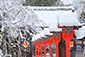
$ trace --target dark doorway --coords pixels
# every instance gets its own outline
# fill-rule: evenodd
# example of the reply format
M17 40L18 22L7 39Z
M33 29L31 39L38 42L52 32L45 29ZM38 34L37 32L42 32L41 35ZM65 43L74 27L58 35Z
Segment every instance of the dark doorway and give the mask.
M64 40L62 38L59 44L59 57L66 57L66 44Z

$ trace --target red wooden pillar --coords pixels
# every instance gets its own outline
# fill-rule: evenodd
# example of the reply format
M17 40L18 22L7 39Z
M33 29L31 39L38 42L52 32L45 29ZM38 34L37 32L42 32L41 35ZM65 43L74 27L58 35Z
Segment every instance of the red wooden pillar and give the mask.
M70 41L66 42L66 56L69 57L70 57L70 49L69 42Z
M56 57L59 57L59 50L58 52L59 48L58 49L59 45L58 47L60 40L61 42L61 32L59 31L57 32L52 32L53 34L53 41L54 41L56 45L55 49L56 47Z
M42 37L42 47L44 44L44 37ZM45 53L44 52L44 57L45 57ZM45 49L44 48L44 50L45 50Z
M50 35L46 35L47 37L47 41L46 46L48 42L49 44L49 57L52 57L52 48L51 48L53 41L53 39L51 40L49 40ZM53 36L51 37L53 38Z
M35 46L35 57L37 57L37 46Z
M42 57L42 44L41 46L41 57Z
M38 51L37 48L38 44L37 46L37 39L34 44L35 46L35 57L37 57L38 56L37 51Z
M47 39L46 41L47 37L46 38L45 40L45 36L43 40L45 41L43 41L44 45L44 57L46 57L46 51Z
M42 57L42 41L43 41L42 36L40 40L41 40L40 42L39 40L40 44L41 50L40 48L41 57Z
M38 39L38 45L37 43L38 47L38 57L40 56L40 45L41 47L40 39Z
M58 44L56 44L56 57L59 57L59 50L58 52L59 47L58 49Z
M48 35L47 38L49 45L49 56L52 57L52 48L51 48L53 41L53 36L52 35ZM49 38L52 37L52 39Z
M44 57L46 57L46 44L44 44Z
M38 57L39 57L39 45L38 47Z
M52 52L51 45L53 44L49 44L49 53L50 57L52 57Z
M47 43L49 43L49 56L52 57L52 51L51 47L52 43L51 45L51 40L49 40L49 35L44 35L47 36ZM46 45L47 45L47 44L46 43Z
M72 26L71 33L66 33L65 31L65 27L63 27L63 32L62 36L63 38L66 42L66 57L70 57L70 48L69 43L73 37L73 28Z

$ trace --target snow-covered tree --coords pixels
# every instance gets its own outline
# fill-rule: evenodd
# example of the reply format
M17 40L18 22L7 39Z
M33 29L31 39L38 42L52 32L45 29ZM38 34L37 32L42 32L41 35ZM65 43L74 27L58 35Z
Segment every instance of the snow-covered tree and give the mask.
M85 8L81 10L83 11L80 13L80 21L81 23L85 23Z
M78 14L79 20L81 23L85 23L85 0L74 0L73 2L73 6L75 6L75 10L76 9Z
M20 46L22 40L24 41L22 42L27 41L30 43L30 47L29 48L31 48L31 44L32 36L36 34L37 33L39 28L42 29L38 26L42 26L43 28L43 24L39 24L43 21L37 21L39 20L35 13L33 11L30 7L30 6L27 8L26 9L23 5L24 2L25 4L25 0L0 0L0 18L2 23L2 27L1 31L2 33L2 37L0 37L4 39L3 43L4 41L5 45L4 43L5 47L7 43L8 47L9 47L9 53L11 53L11 47L12 49L11 44L13 39L15 39L17 43L19 50L18 48L19 52L20 53L21 53ZM32 51L30 49L28 50Z
M24 5L36 6L52 6L57 2L56 6L58 3L59 5L59 1L61 0L26 0L26 4Z

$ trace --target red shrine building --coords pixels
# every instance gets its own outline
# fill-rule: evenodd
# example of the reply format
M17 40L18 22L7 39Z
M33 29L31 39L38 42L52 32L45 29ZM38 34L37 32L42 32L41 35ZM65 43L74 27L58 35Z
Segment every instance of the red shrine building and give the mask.
M83 25L79 23L77 16L77 14L73 7L31 7L39 20L36 21L42 21L43 23L44 24L39 23L42 25L38 27L40 27L44 26L42 31L41 29L36 35L34 35L32 39L33 43L33 48L34 46L33 51L33 57L74 57L72 56L73 52L70 51L73 50L75 51L76 50L75 48L75 44L76 36L74 32L75 30L79 30L82 26Z

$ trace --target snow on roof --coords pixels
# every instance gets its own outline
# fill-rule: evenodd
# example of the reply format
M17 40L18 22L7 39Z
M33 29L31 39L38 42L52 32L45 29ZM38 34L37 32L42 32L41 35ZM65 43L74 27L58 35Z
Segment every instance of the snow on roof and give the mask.
M40 34L37 34L32 37L32 41L34 41L40 38Z
M41 31L40 32L40 37L45 37L44 30L43 30Z
M32 37L32 41L34 41L43 37L47 37L44 35L53 35L49 32L48 28L46 29L45 27L45 30L40 31L39 34L34 35L34 37Z
M49 28L45 28L44 30L44 34L47 35L52 35L52 32L51 34Z
M73 9L74 11L73 7L31 7L36 15L37 15L38 18L44 22L49 26L49 28L44 30L45 31L44 34L49 34L49 31L61 31L63 30L58 28L58 24L60 24L60 26L80 26L81 25L78 20L77 17L77 13L76 12L72 12ZM41 35L41 37L42 37L42 36Z
M58 28L58 24L56 23L50 23L49 26L49 31L51 32L55 32L53 31L58 32L62 31L62 29L60 28Z
M83 27L79 29L84 29L85 31L85 26L81 26Z
M62 15L57 18L59 18L59 22L60 26L79 26L83 25L79 23L77 16L72 14L67 14L69 15Z
M32 6L30 7L34 10L42 10L40 11L45 10L73 10L74 9L73 6L67 6L55 7L43 6L38 7L40 6L38 6L34 7L36 6ZM27 5L26 8L28 7Z
M79 22L77 18L77 13L76 12L72 12L72 10L66 11L66 10L49 10L49 11L45 10L42 11L42 10L37 10L38 11L34 10L35 14L38 16L39 19L45 22L45 23L47 23L47 25L49 25L49 23L55 23L58 24L57 22L58 22L57 19L59 20L59 24L60 24L60 26L66 25L65 26L73 26L74 25L74 26L80 26L81 25ZM56 8L56 7L46 7L44 8L44 7L39 7L37 8L37 7L34 7L34 8L39 9L40 8L40 9L45 9L46 8L46 9L49 9L50 8L50 9L53 9ZM67 8L67 7L64 7L64 8ZM61 9L62 7L60 7ZM68 8L70 8L68 7ZM69 21L69 20L71 20ZM32 7L33 8L33 7ZM58 8L58 7L57 7ZM69 23L69 24L68 24Z
M34 11L36 15L37 15L39 19L43 21L48 25L50 25L48 24L54 22L57 23L57 17L55 16L56 12L57 11Z

